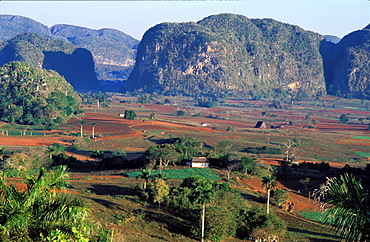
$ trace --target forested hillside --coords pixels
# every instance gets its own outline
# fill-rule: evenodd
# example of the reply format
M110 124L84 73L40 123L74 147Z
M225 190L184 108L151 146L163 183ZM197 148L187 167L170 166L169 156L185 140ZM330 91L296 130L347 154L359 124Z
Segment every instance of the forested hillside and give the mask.
M370 99L370 54L370 25L361 30L355 31L344 37L334 48L334 53L331 60L332 71L330 76L328 76L327 81L329 87L328 92L333 95L351 98L355 98Z
M229 14L221 14L208 17L196 23L163 23L155 26L146 32L139 46L136 65L128 80L129 88L142 88L147 91L158 91L168 94L176 94L231 97L246 98L277 98L294 99L312 96L319 96L326 93L322 64L322 58L319 51L320 43L323 39L321 35L305 30L297 26L286 24L270 19L249 19L241 15Z
M0 66L12 61L28 62L32 67L39 68L43 68L57 71L60 75L64 76L69 83L78 91L82 92L86 92L90 90L94 91L101 90L101 87L96 77L94 70L94 63L91 54L88 50L80 48L68 42L61 40L56 40L32 33L26 33L17 36L9 41L0 43Z
M44 69L33 68L29 64L18 62L11 62L0 68L0 119L6 122L35 125L44 124L51 128L56 124L65 122L70 118L82 112L80 105L80 99L70 84L66 82L64 78L54 71L48 71Z

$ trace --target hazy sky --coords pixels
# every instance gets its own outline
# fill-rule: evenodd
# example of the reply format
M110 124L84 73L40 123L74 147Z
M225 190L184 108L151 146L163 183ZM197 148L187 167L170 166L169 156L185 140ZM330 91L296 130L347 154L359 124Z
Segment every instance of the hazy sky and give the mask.
M55 24L70 24L97 29L106 27L118 29L140 40L147 29L161 22L177 22L198 21L211 14L226 13L242 14L250 18L271 18L323 34L335 35L341 37L357 29L361 29L370 24L370 0L312 0L308 1L302 0L247 0L243 1L0 1L0 13L27 16L50 27Z

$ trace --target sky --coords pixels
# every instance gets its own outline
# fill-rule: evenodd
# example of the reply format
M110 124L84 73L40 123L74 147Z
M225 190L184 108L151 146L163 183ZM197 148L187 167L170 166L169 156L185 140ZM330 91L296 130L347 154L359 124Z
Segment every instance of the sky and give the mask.
M198 21L209 15L224 13L230 13L241 14L249 18L270 18L295 25L325 35L334 35L341 38L353 31L361 29L370 24L370 0L255 0L233 1L15 1L0 1L0 14L9 14L29 17L50 27L55 24L69 24L96 29L105 28L112 28L120 30L140 40L146 30L162 22L181 22Z

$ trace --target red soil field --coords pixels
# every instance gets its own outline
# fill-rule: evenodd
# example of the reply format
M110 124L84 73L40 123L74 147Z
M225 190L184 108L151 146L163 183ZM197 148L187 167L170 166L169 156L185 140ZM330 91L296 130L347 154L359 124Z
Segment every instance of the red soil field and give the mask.
M69 145L69 142L65 140L71 140L71 138L69 137L60 137L40 136L31 136L25 137L5 136L0 136L0 145L31 146L49 146L53 144L53 143L57 143L65 145Z

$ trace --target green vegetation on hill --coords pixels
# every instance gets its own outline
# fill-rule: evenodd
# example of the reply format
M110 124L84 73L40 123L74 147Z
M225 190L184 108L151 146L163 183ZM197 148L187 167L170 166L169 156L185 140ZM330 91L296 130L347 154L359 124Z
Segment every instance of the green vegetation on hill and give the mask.
M370 99L370 87L368 79L370 72L370 29L368 25L366 28L351 33L344 37L334 48L334 54L332 54L331 64L333 68L331 74L327 79L328 85L328 92L331 94L348 98L355 98Z
M321 35L304 30L296 26L282 23L271 19L255 20L249 19L241 15L229 14L221 14L208 17L196 23L164 23L154 26L146 32L139 46L136 64L128 80L128 88L142 88L148 92L159 91L165 94L182 94L196 96L206 96L252 98L258 99L263 97L274 98L296 99L314 96L319 96L326 93L322 64L322 58L319 51L320 43L323 39Z
M81 113L80 102L79 98L69 83L57 73L53 71L49 71L42 69L33 68L28 63L15 62L11 62L0 68L0 119L7 122L33 125L46 124L52 127L57 123L64 123L70 118Z

